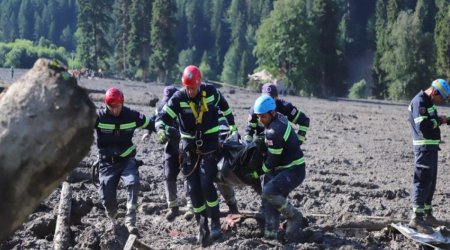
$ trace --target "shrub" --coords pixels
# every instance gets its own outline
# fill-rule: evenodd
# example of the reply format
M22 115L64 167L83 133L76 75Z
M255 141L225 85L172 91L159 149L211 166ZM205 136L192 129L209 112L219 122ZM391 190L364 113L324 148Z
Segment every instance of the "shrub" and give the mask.
M363 79L358 82L354 83L349 92L349 98L366 98L367 96L367 84L365 80Z

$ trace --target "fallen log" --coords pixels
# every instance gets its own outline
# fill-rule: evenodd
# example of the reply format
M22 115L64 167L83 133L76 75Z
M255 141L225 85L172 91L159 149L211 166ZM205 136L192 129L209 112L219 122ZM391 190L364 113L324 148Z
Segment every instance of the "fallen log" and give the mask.
M54 249L59 250L68 249L70 245L70 219L72 199L72 192L70 184L67 182L63 182L60 198L60 201L58 209L54 241Z
M56 188L71 170L75 168L88 152L93 141L93 130L96 118L95 107L85 90L77 85L76 79L70 76L63 66L54 61L39 59L31 69L7 89L0 97L0 201L0 242L21 225L36 206Z

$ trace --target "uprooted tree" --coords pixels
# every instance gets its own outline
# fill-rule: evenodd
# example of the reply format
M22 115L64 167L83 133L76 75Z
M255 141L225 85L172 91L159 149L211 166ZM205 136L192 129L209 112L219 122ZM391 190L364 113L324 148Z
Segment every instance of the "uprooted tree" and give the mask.
M44 59L39 59L32 68L20 79L9 87L7 91L0 96L0 228L0 242L21 225L38 204L52 192L88 152L93 141L93 129L95 121L95 106L84 89L77 85L76 79L70 76L64 67L57 62Z

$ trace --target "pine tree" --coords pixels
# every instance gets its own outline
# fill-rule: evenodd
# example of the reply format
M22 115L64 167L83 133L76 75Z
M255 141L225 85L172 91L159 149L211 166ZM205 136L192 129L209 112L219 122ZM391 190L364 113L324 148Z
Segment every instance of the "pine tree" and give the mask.
M151 30L151 43L152 53L150 59L150 68L157 76L157 82L168 83L170 72L174 67L175 61L175 40L173 32L175 27L176 21L174 17L176 9L173 0L155 0L152 7Z
M450 7L446 4L441 7L438 12L437 18L437 22L435 31L436 51L436 69L438 76L443 78L450 79L450 25L449 27L450 19Z
M111 7L106 0L77 0L80 9L78 16L78 29L77 33L78 37L77 56L83 65L89 68L95 69L106 66L106 60L111 53L111 49L108 40L108 33L112 20L110 16L111 11Z

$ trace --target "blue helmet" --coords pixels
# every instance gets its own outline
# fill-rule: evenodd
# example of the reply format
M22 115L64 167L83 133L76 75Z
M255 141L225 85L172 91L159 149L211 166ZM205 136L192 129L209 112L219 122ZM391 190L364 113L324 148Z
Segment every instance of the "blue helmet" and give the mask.
M259 97L256 100L253 108L255 114L264 114L274 110L276 110L276 105L274 100L271 96L267 95L263 95Z
M438 90L438 91L442 97L442 98L447 99L450 97L450 86L447 81L446 81L442 79L437 79L432 82L432 87L433 87Z

